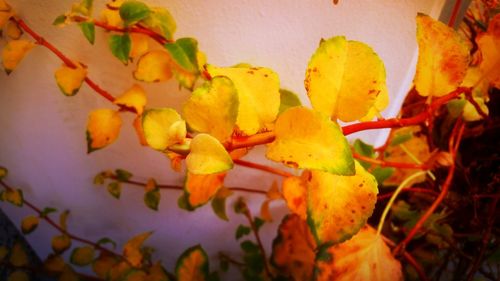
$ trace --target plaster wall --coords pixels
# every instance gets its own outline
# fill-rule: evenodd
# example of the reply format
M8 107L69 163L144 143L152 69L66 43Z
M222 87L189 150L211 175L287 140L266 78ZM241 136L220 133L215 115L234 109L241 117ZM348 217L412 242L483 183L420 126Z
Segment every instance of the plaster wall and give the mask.
M10 76L0 72L0 164L9 169L8 183L23 189L25 197L40 207L52 206L61 210L70 209L69 230L93 241L108 235L121 245L133 235L150 230L156 231L147 244L155 246L157 255L171 270L178 255L189 246L201 243L212 257L222 250L237 257L239 245L233 238L233 232L242 219L229 211L230 223L218 220L207 205L193 213L178 210L176 202L180 192L162 191L159 212L154 212L146 208L142 202L143 190L136 187L124 187L121 200L117 200L108 195L105 188L92 185L92 177L102 170L120 168L131 171L142 180L153 177L160 183L182 184L183 175L170 171L168 159L161 154L140 145L131 126L132 118L131 114L123 114L124 123L119 139L109 147L91 154L86 154L85 128L88 111L98 108L114 108L84 85L76 97L68 98L61 94L54 81L53 72L62 63L46 49L37 46ZM200 48L207 54L209 63L226 66L242 62L273 68L279 75L282 87L298 93L305 104L309 105L303 85L306 66L320 39L340 35L369 44L385 62L388 87L393 103L383 115L389 117L396 114L413 76L415 51L415 17L418 11L437 17L443 1L426 0L342 1L335 7L331 1L277 0L207 1L195 0L148 0L150 4L160 5L168 8L178 22L177 38L191 36L198 39ZM125 67L111 55L107 48L106 33L97 30L95 48L88 44L75 25L60 29L51 25L54 18L69 9L73 0L9 0L20 16L35 30L73 59L85 62L89 67L89 76L105 89L117 96L131 86L133 66ZM179 109L188 96L188 91L179 91L175 81L152 85L144 85L148 93L149 107L168 106ZM226 185L268 189L276 177L237 166L226 181ZM42 223L39 229L27 237L42 258L50 252L50 240L55 231ZM265 245L269 248L279 219L285 211L282 203L271 205L277 222L263 227ZM2 204L2 208L15 223L31 212L25 208L21 209ZM384 139L380 131L354 135L373 143ZM259 195L237 194L247 196L254 213L258 212L262 199ZM279 166L262 158L265 149L259 148L246 159ZM100 0L95 0L95 10L99 10L105 3Z

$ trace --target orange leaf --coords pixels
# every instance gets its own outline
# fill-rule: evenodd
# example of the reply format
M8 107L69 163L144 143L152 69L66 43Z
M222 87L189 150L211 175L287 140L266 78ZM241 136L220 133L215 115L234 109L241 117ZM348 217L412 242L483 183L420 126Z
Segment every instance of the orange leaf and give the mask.
M500 14L498 14L492 18L489 24L487 32L479 36L476 40L477 43L482 55L482 60L480 66L480 68L486 76L486 77L495 88L500 88Z
M299 177L287 177L283 182L283 195L287 204L288 208L293 212L291 213L297 214L301 219L306 220L307 216L306 211L307 213L307 188L303 179Z
M217 192L222 186L227 173L221 173L202 175L198 175L188 172L186 178L186 182L184 188L187 195L188 201L192 208L196 208L201 206L207 203Z
M87 125L87 137L88 153L92 152L96 150L104 147L114 142L117 138L119 134L122 123L122 121L118 112L114 110L108 109L99 109L92 111L89 115Z
M19 39L21 40L13 40L8 42L4 47L2 51L3 66L7 74L10 74L24 57L35 45L33 42L25 40Z
M153 50L142 55L138 61L136 69L133 74L135 79L145 82L156 82L167 81L173 76L171 68L172 66L172 62L170 56L166 51L160 50Z
M141 115L147 102L146 94L144 90L140 85L134 84L132 87L123 94L121 96L117 97L114 103L118 105L121 105L134 108L137 113L137 114Z

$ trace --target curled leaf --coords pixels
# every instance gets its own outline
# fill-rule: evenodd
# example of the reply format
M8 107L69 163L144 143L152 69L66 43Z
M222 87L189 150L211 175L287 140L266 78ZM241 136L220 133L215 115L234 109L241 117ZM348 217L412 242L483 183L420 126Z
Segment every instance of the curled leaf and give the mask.
M55 72L55 78L59 88L65 96L72 96L76 95L80 88L84 80L87 75L87 69L79 63L76 63L76 67L72 68L64 64Z
M3 66L7 74L10 74L17 66L24 57L35 45L33 42L21 39L17 40L12 40L7 43L4 47L2 51L2 58Z
M208 64L207 70L212 77L221 76L225 76L232 80L237 90L239 103L238 108L238 114L236 124L241 131L246 135L252 135L265 128L274 121L278 113L280 105L279 79L277 74L269 68L257 67L216 67Z
M143 258L144 256L141 250L142 245L146 239L147 239L151 236L152 232L145 232L134 237L128 241L125 245L123 250L123 254L125 258L133 267L140 267L142 264Z
M291 167L307 169L314 169L337 174L350 175L354 174L354 164L351 152L348 144L338 125L330 120L328 117L318 112L302 107L294 107L286 111L279 116L275 125L275 129L276 139L268 146L266 157L274 161L281 162Z
M168 147L174 144L183 142L186 135L186 128L184 120L182 120L180 116L174 109L168 108L147 109L143 114L142 119L142 126L145 138L149 146L157 150L164 150Z
M469 50L464 40L450 27L426 15L419 13L417 17L417 41L419 49L419 53L414 83L417 91L420 95L425 96L439 97L447 94L458 88L464 79L469 62Z
M183 114L190 128L198 132L207 133L213 136L222 142L226 141L232 134L238 113L238 94L232 81L226 77L215 77L209 82L198 88L194 91L189 99L183 106Z
M146 94L144 90L140 85L134 84L133 86L120 96L115 99L114 103L118 105L134 108L138 115L141 115L147 102Z
M229 154L219 141L213 137L207 134L197 134L190 143L191 151L186 159L187 168L190 173L202 175L220 173L228 170L233 167L233 162Z
M114 142L117 138L121 129L122 121L118 112L114 110L108 109L99 109L92 111L89 115L87 123L87 145L88 149L87 152L90 153L94 151L102 148Z
M305 86L313 108L335 119L339 119L346 122L360 119L366 116L373 107L379 96L381 100L385 100L388 95L385 84L386 77L384 63L370 47L363 43L355 41L348 41L342 36L337 36L321 42L319 47L310 59L306 73ZM380 107L384 104L379 102L378 106ZM384 108L375 108L380 111Z

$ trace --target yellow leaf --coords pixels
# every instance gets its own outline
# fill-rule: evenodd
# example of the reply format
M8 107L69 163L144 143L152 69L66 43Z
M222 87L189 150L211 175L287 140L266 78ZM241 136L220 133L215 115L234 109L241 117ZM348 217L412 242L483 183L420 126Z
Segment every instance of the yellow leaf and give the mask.
M469 121L477 121L482 119L483 117L479 114L474 106L468 101L467 100L464 106L463 112L463 116L464 120ZM478 97L473 97L473 98L485 114L489 114L489 110L488 107L485 102L484 98Z
M71 254L70 259L71 263L78 266L84 266L88 265L93 262L95 252L93 247L89 246L85 246L83 247L79 247L74 249Z
M52 248L56 254L58 254L62 253L68 249L69 249L71 245L71 241L70 237L64 234L56 236L55 235L52 239L51 244Z
M120 96L116 98L114 102L115 104L124 106L134 108L137 114L141 115L147 102L146 94L144 90L140 85L134 84L130 89Z
M23 234L28 234L35 230L39 223L39 217L35 216L27 216L22 220L21 227Z
M188 249L180 256L177 262L175 270L176 275L178 281L204 281L208 279L209 270L208 263L208 259L207 255L203 249L199 245Z
M35 45L34 43L29 41L20 39L21 40L13 40L8 42L4 47L2 53L3 66L7 74L10 74L24 57Z
M148 146L148 144L146 140L142 126L142 115L137 115L133 122L133 126L135 130L137 136L141 145L146 146Z
M366 280L379 281L387 281L385 280L398 281L403 280L400 263L391 253L389 248L373 228L366 226L360 230L360 232L348 241L333 247L328 250L332 257L327 261L322 260L318 261L317 266L315 280L322 281L322 280L349 281L362 281Z
M329 116L333 119L339 119L346 122L363 118L374 105L378 96L382 95L381 100L387 98L386 77L384 65L382 61L370 47L363 43L355 41L348 41L342 36L337 36L323 41L310 59L306 73L305 86L313 108ZM380 111L384 108L376 108Z
M271 222L273 221L272 216L270 210L270 202L273 200L269 200L270 199L263 201L263 202L260 209L260 216L264 221Z
M291 212L299 216L302 220L306 220L307 216L307 188L305 180L300 177L287 177L283 182L283 196Z
M305 221L295 214L285 216L279 227L277 237L273 242L272 247L273 251L271 259L274 265L276 265L286 276L290 276L294 281L305 280L310 280L313 274L316 244L312 235Z
M419 49L419 53L415 77L414 81L416 89L420 95L425 96L439 97L447 94L455 90L462 82L465 76L469 61L469 51L467 45L464 41L454 30L443 23L435 20L428 16L423 14L418 14L417 19L417 41Z
M68 210L66 210L60 214L60 224L61 228L65 231L67 230L67 219L70 213L70 211Z
M92 264L92 269L96 275L100 278L106 278L112 267L116 265L118 262L117 258L109 255L103 254L101 254Z
M10 262L14 267L21 267L25 266L29 264L29 259L25 249L24 249L23 245L19 242L15 242L11 251Z
M173 152L168 151L165 153L170 160L172 170L173 170L177 172L181 172L182 170L182 161L184 160L184 156L181 155Z
M23 33L23 32L19 27L16 22L10 21L7 25L7 27L5 33L11 40L18 40L21 36ZM1 16L2 12L0 10L0 18L3 17ZM0 24L0 30L1 28L1 23Z
M138 60L136 69L133 74L135 79L145 82L160 82L169 80L173 76L171 68L172 68L172 61L169 54L165 51L161 50L153 50L142 55Z
M487 32L477 37L476 41L481 52L482 56L482 60L480 65L480 69L482 70L486 77L490 82L493 87L500 88L500 14L498 14L491 19L488 28Z
M220 173L233 168L233 161L228 153L219 141L213 137L207 134L198 134L192 139L190 146L191 150L186 159L187 170L191 173L200 175Z
M304 171L304 178L307 182L307 220L312 233L315 237L318 244L342 242L350 238L357 233L371 215L375 206L378 191L376 179L369 173L357 162L355 162L356 172L355 176L340 176L318 171Z
M213 136L222 142L226 141L231 136L238 114L238 94L232 81L226 77L214 77L211 81L206 83L202 86L197 88L192 94L188 101L183 105L183 114L190 128L198 132L207 133Z
M142 126L145 138L149 146L154 149L162 151L174 144L181 143L184 141L186 134L186 126L184 121L174 109L168 108L147 109L143 114L142 119Z
M144 280L149 281L168 281L170 280L167 275L160 262L156 262L151 268L150 266L148 277Z
M408 134L414 135L412 137L401 145L388 146L385 152L385 161L417 164L412 157L416 157L421 163L425 163L431 156L430 150L428 144L426 134L420 133L421 129L419 126L412 126L410 127L396 129L391 132L389 138L389 142L398 136ZM405 179L419 170L415 169L396 169L392 175L384 183L388 185L398 185ZM409 182L408 186L425 181L426 176L422 175Z
M146 232L136 236L131 239L125 244L123 252L125 259L134 267L139 267L142 265L143 257L141 250L142 245L145 240L148 239L152 232Z
M193 174L187 171L186 181L184 187L188 200L188 202L192 208L196 208L203 205L209 201L217 192L222 186L225 178L226 174L225 172L221 173L202 175Z
M123 27L123 21L120 16L119 11L120 6L121 6L124 1L125 0L119 0L115 1L109 1L106 6L106 8L102 10L101 15L102 20L107 24L112 26L119 27Z
M7 11L11 10L11 6L4 0L0 0L0 11Z
M77 68L72 68L63 64L55 73L55 78L58 85L63 94L67 96L72 96L76 95L80 88L87 74L87 69L80 64L76 62Z
M149 38L147 35L139 33L130 33L131 44L131 48L129 56L132 58L136 58L143 55L145 53L149 50Z
M252 135L264 129L275 120L280 106L279 79L277 74L268 68L254 67L250 68L246 67L216 67L208 64L207 70L212 77L221 76L225 76L232 80L237 90L239 103L238 108L238 114L236 124L241 131L246 135Z
M65 267L65 262L62 256L58 255L50 254L45 260L43 266L44 270L48 271L50 273L58 273L63 271Z
M114 142L117 138L119 134L122 123L122 121L118 111L113 110L109 109L99 109L92 111L89 115L87 123L87 137L88 153L89 153L102 148Z
M388 106L389 102L389 97L388 92L385 85L384 84L382 92L378 95L373 106L369 109L367 114L363 117L359 119L359 120L364 122L373 120L374 117L381 117L381 112Z
M302 107L293 107L282 113L278 118L275 125L275 129L276 139L268 147L266 154L267 158L295 168L312 169L339 174L349 175L354 173L354 164L350 148L338 125L330 120L328 117L318 112Z
M2 192L1 193L1 199L6 201L14 205L19 207L23 206L24 201L23 196L22 190L18 189L8 189Z
M7 281L29 281L30 279L29 275L24 271L19 270L15 270L17 271L12 272L7 279Z

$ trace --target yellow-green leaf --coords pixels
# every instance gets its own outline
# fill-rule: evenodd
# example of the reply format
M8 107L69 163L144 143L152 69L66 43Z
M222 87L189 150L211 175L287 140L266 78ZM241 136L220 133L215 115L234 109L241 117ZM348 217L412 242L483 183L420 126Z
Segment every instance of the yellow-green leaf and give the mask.
M173 76L172 71L172 62L170 56L166 51L160 50L154 50L146 53L139 58L136 69L133 74L135 79L145 82L160 82L169 80Z
M233 194L233 191L223 186L221 188L220 187L211 202L212 209L217 216L218 217L223 220L228 221L229 219L226 212L226 199Z
M184 140L187 132L185 122L175 110L170 108L157 108L147 110L143 113L142 120L142 125L145 138L149 146L154 149L162 151L173 144L182 143Z
M280 89L280 101L279 114L280 114L289 108L302 105L300 100L296 94L288 90L284 89Z
M354 164L351 151L347 142L338 125L330 120L327 116L315 111L302 107L293 107L281 114L276 121L275 128L276 139L268 147L266 154L267 158L279 162L292 167L306 169L314 169L337 174L350 175L354 174Z
M165 39L172 39L174 33L176 29L176 23L174 19L168 10L164 8L158 7L150 8L150 12L149 17L145 18L142 22L145 26L147 26L161 34L167 38Z
M232 81L226 77L216 77L195 90L187 102L183 105L183 114L190 128L198 132L208 133L222 142L226 141L231 135L237 119L238 111L238 94Z
M179 258L176 265L175 271L178 281L204 281L208 279L209 272L209 268L208 259L207 255L200 245L198 245L193 247L186 250Z
M0 196L3 201L6 201L14 205L19 207L23 206L24 201L23 194L22 190L18 189L8 189L6 190L1 192Z
M338 243L347 240L357 233L371 215L375 206L378 191L376 179L369 173L357 162L355 162L356 170L356 174L352 176L340 176L318 171L305 171L306 176L304 178L307 182L307 221L316 240L320 244Z
M107 186L107 189L108 193L114 197L114 198L119 199L121 195L121 183L117 181L112 181L114 182L110 182Z
M328 253L332 256L330 260L319 260L315 272L315 280L322 281L328 281L333 280L340 281L363 280L384 281L388 280L395 281L403 280L400 262L392 255L389 248L373 228L367 226L362 229L352 239L328 249Z
M7 281L30 281L30 278L28 274L24 271L20 270L13 271L15 272L10 273L7 279Z
M145 106L147 102L146 94L144 90L140 85L134 84L133 86L120 96L115 99L114 103L118 105L134 108L138 115L142 114Z
M476 42L481 52L482 58L480 68L483 72L488 81L490 82L493 87L500 88L500 14L498 14L492 18L489 23L487 32L482 34L476 38Z
M356 41L348 41L344 36L337 36L321 42L319 47L310 59L306 73L305 86L313 108L329 116L333 119L339 119L346 122L363 118L373 106L379 95L387 96L385 67L382 61L374 51L366 44Z
M124 256L130 264L134 267L139 267L142 265L143 259L143 254L141 250L143 242L147 239L148 239L152 232L145 232L134 237L127 242L124 247L123 254Z
M233 162L230 156L221 143L215 138L207 134L198 134L192 139L190 146L191 150L186 159L187 168L190 173L200 175L220 173L232 169L233 165Z
M17 40L13 40L8 42L3 48L2 52L2 56L3 66L7 74L10 74L24 57L35 45L33 42L21 39Z
M8 170L4 167L0 166L0 180L4 179L8 174Z
M11 264L15 267L21 267L25 266L29 264L29 259L25 249L21 243L19 242L15 242L13 246L11 251L11 255L9 260Z
M192 209L199 207L207 203L216 193L218 189L222 187L226 174L225 172L221 173L202 175L194 174L187 172L184 188L185 193L189 204Z
M160 202L161 196L160 189L159 189L155 180L151 178L152 179L149 179L145 187L144 201L147 207L156 211L158 210L159 200Z
M465 76L469 62L469 50L464 40L450 27L426 15L419 13L417 17L417 41L419 49L419 54L414 82L417 92L423 96L439 97L447 94L455 90L462 82Z
M121 129L122 121L118 111L113 110L109 109L99 109L92 111L89 115L87 123L87 152L90 153L94 151L102 148L114 142L117 138Z
M23 234L28 234L34 231L37 227L39 223L39 217L35 216L26 216L22 221L21 225L21 229Z
M51 244L52 248L56 254L59 254L64 252L68 249L69 249L71 245L71 241L70 237L65 234L61 234L63 235L54 236L52 239Z
M64 95L68 96L72 96L76 95L80 88L87 74L87 69L79 63L76 63L76 68L72 68L64 64L55 72L55 78L58 86Z
M272 253L271 260L274 265L279 268L282 273L296 281L303 280L310 280L313 274L316 244L312 235L305 221L301 219L298 215L292 214L286 216L282 221L278 230L278 236L274 239L272 247L273 252Z
M207 69L211 77L221 76L225 76L232 80L237 90L239 102L237 119L236 124L240 130L246 135L251 135L263 130L276 119L280 105L280 84L278 75L269 68L255 67L216 67L208 64Z
M95 251L93 247L89 246L85 246L83 247L79 247L74 249L71 254L70 258L70 262L75 265L80 266L86 266L90 264L91 264L94 259Z
M293 177L288 177L282 182L283 195L288 207L291 212L299 216L302 220L306 220L307 216L307 188L305 180L300 177L291 176Z

